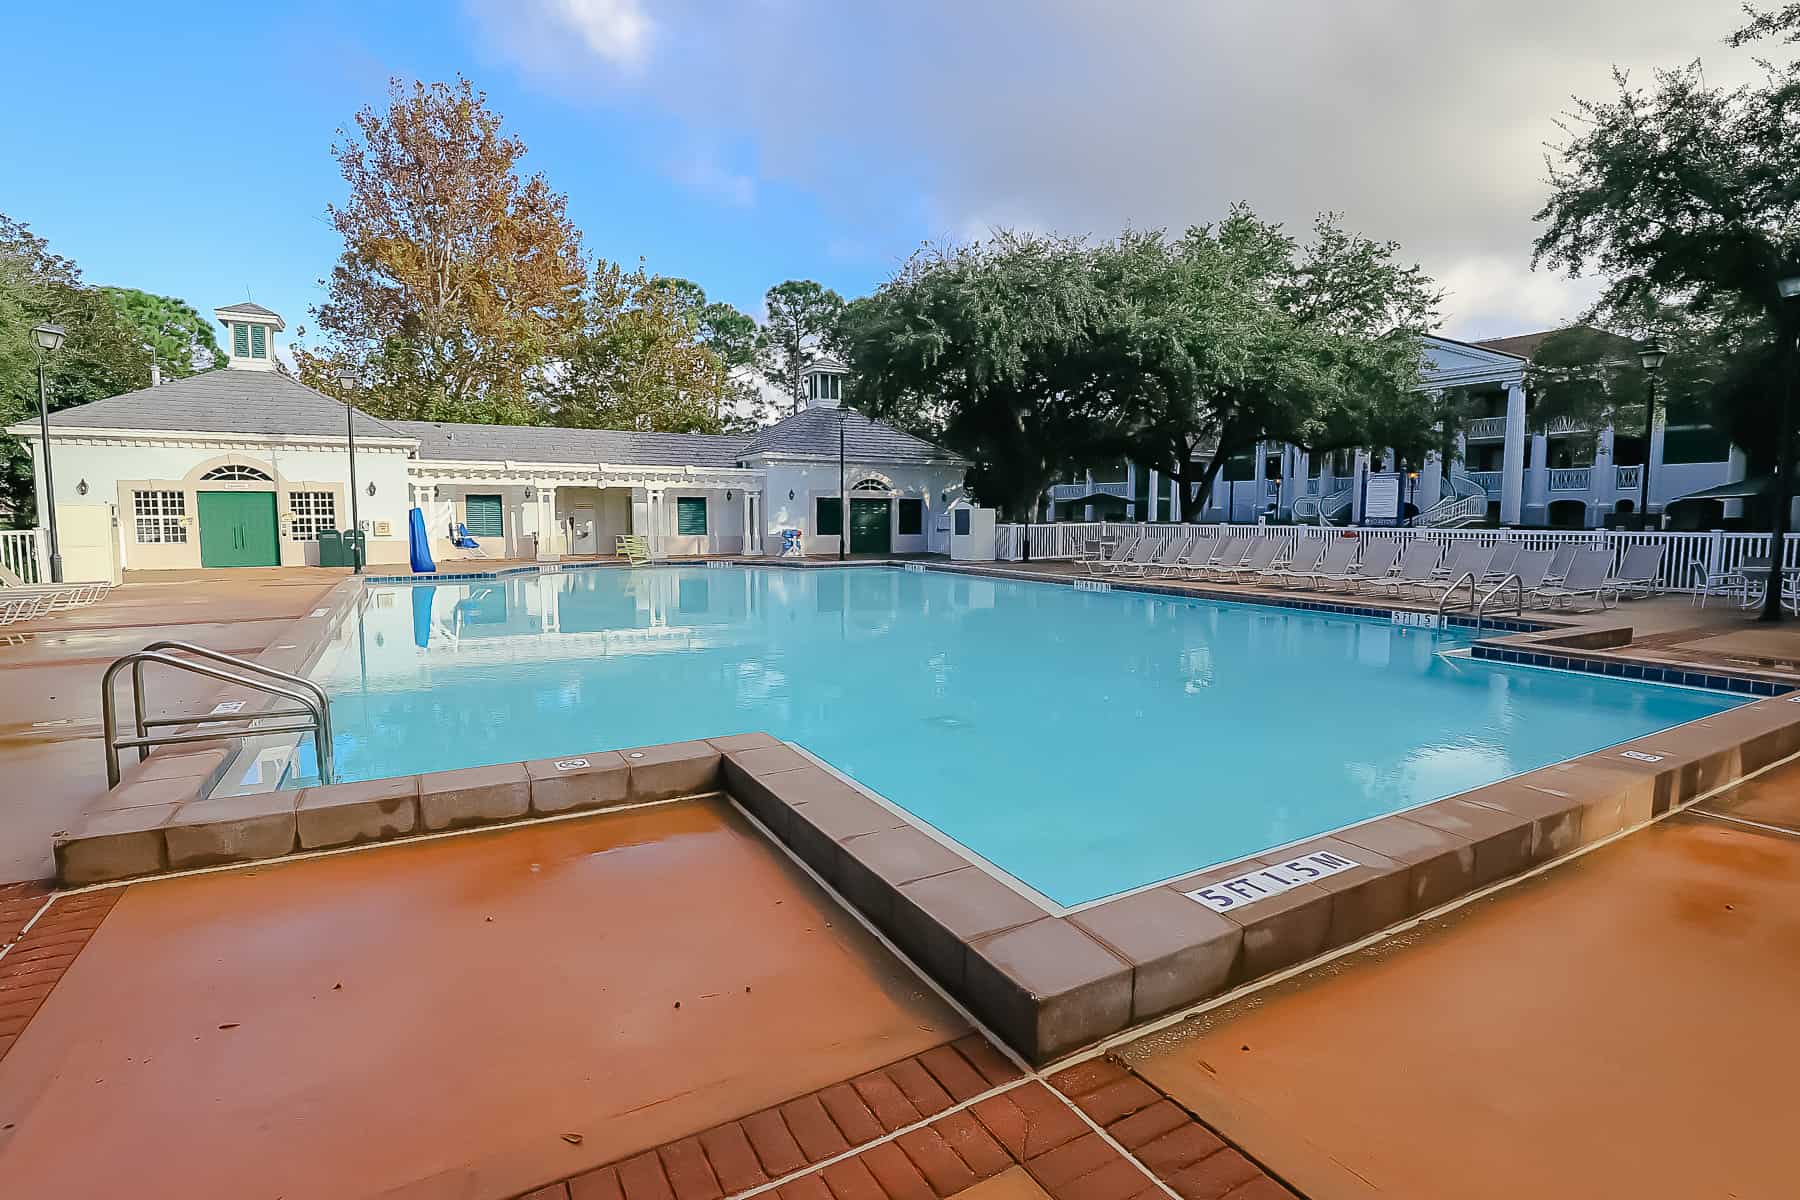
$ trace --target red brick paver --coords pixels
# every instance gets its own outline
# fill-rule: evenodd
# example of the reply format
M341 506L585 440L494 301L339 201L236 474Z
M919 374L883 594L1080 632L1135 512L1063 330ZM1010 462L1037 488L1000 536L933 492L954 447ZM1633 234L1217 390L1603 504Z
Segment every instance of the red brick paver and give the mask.
M47 893L37 884L14 884L0 888L0 978L0 1059L7 1053L119 899L123 889L107 889L57 898L27 931L20 930L43 906Z

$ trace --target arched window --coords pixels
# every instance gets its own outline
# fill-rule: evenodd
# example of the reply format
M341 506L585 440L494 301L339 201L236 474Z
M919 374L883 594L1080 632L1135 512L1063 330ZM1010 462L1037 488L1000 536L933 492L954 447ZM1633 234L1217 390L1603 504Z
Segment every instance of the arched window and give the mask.
M238 482L273 482L270 475L256 468L239 465L227 465L211 470L202 476L202 481Z
M871 478L857 483L851 490L855 492L873 492L886 493L892 490L883 480Z

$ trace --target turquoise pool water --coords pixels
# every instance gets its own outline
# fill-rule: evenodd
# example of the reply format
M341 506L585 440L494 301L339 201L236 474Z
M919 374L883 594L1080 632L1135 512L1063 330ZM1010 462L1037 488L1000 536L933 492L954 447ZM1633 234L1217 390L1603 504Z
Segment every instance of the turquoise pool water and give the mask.
M1666 686L1439 657L1468 638L1362 618L879 567L834 569L660 567L592 570L455 585L371 585L367 606L316 674L332 695L339 775L362 779L759 730L795 742L1063 905L1089 900L1427 801L1734 706L1736 697Z

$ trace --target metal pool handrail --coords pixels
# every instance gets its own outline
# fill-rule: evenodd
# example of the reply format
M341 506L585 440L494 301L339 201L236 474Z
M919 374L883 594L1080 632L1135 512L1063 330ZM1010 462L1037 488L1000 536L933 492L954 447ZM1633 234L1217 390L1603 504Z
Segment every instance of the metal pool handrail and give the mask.
M1466 570L1457 576L1441 597L1437 610L1439 625L1442 625L1447 606L1452 596L1466 579L1469 583L1470 592L1469 609L1474 610L1477 605L1477 577L1473 570Z
M111 663L102 678L102 715L109 787L118 785L120 777L118 750L135 746L142 761L152 746L231 738L244 738L303 731L312 734L322 783L333 780L333 744L329 700L322 687L305 678L188 642L168 640L154 642ZM156 718L146 716L143 665L155 663L294 701L297 707L266 710L245 714L216 712ZM115 679L126 666L132 667L132 694L135 736L127 738L118 735ZM242 729L197 729L186 732L152 733L153 729L174 726L218 726L241 723ZM306 720L289 724L256 726L253 722L303 716ZM220 668L165 652L172 650L217 663Z
M1480 638L1488 603L1503 591L1510 582L1516 588L1515 615L1522 615L1524 590L1521 577L1516 572L1510 573L1491 590L1482 597L1476 611L1475 637Z

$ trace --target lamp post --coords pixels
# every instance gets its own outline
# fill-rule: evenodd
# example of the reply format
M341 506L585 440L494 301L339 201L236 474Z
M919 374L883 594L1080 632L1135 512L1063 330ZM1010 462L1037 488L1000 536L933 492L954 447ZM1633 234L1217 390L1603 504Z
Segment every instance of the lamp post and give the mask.
M1785 578L1785 545L1792 501L1793 455L1793 400L1800 369L1800 269L1777 280L1777 291L1781 301L1778 324L1787 362L1779 409L1778 448L1775 495L1776 505L1772 527L1769 579L1759 620L1766 622L1782 621L1782 595Z
M839 422L839 494L840 516L840 536L838 557L839 561L846 561L850 534L850 520L845 485L846 468L845 463L845 427L848 413L840 409Z
M1647 375L1648 390L1644 431L1644 455L1640 475L1639 516L1644 528L1648 528L1649 510L1649 490L1651 470L1651 444L1654 423L1658 374L1667 352L1660 342L1654 338L1639 350L1640 363Z
M351 529L350 534L353 573L359 575L363 572L363 561L358 504L358 491L355 458L354 422L355 409L353 402L346 399L346 424L348 459L348 474ZM357 384L357 377L354 371L342 367L336 376L346 395L352 394Z
M42 496L47 519L50 582L61 583L63 579L54 490L45 375L45 355L56 353L65 339L65 329L59 325L46 323L35 326L32 332L37 351L37 371L39 399L43 481Z

